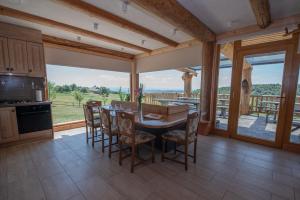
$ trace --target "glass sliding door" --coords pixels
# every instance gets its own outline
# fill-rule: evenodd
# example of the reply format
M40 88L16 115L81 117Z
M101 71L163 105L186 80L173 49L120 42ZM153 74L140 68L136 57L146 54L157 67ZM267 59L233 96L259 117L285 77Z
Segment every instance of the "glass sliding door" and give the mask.
M282 85L284 73L285 59L285 51L275 52L256 54L242 56L243 62L241 67L242 74L241 74L239 107L238 112L237 135L266 141L275 142L277 133L277 128L279 121L280 110L282 101L285 97L282 94Z
M216 110L216 114L215 118L216 118L215 128L217 129L224 130L228 130L229 110L229 107L231 88L232 66L232 62L231 59L230 59L223 54L221 52L220 57L220 59L218 73L217 97Z

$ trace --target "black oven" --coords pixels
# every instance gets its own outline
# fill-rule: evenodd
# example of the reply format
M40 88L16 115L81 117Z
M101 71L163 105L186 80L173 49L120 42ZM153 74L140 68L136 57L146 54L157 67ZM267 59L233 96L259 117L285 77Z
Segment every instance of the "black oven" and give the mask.
M51 129L52 129L51 106L50 104L46 104L44 105L37 105L17 106L16 108L17 120L19 133L22 134L33 132L46 130Z

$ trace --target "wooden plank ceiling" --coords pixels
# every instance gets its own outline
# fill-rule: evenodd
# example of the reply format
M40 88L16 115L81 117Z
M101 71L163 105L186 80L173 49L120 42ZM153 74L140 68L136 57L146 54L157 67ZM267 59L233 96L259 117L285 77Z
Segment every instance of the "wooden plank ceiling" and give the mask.
M35 1L27 1L17 6L8 6L9 4L2 5L0 2L0 15L15 19L32 23L74 34L91 38L121 47L119 50L104 48L96 44L86 43L83 41L76 41L47 34L44 33L43 38L45 44L58 47L94 54L130 60L140 56L150 55L163 52L176 49L181 48L187 44L189 40L180 41L176 40L171 34L167 34L155 31L147 26L148 21L144 24L138 23L138 20L131 20L107 10L103 9L103 2L95 2L87 0L83 1L79 0L65 0L47 1L47 3L51 3L64 8L79 11L74 14L76 14L107 22L123 30L129 31L128 33L138 34L146 39L139 43L126 40L126 37L117 37L118 33L113 36L103 32L80 27L77 23L72 24L64 22L55 17L55 10L53 10L52 17L45 15L35 13L29 9L24 9L24 5L29 2L37 4L42 4L45 2ZM160 18L159 23L163 22L168 24L172 27L175 27L173 36L178 30L196 40L203 42L211 42L217 39L223 39L237 34L241 34L240 29L233 30L229 32L217 35L210 29L209 24L205 24L182 5L183 0L179 1L173 0L130 0L129 2L133 9L141 10L141 13L151 13L144 16ZM249 4L257 21L257 25L253 25L251 30L241 30L247 32L272 27L277 23L283 26L287 21L278 22L278 20L271 20L269 0L249 0ZM159 48L147 48L144 44L147 38L164 45ZM293 18L289 19L290 24L300 21L300 15L297 19ZM139 53L128 53L124 48L134 50ZM128 1L112 1L108 3L118 3L122 2L128 5ZM59 13L63 16L65 13Z

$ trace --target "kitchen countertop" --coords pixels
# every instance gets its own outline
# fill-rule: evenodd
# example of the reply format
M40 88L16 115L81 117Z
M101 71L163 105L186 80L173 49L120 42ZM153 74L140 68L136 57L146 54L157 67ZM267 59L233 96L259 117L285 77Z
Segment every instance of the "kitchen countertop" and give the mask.
M24 106L39 105L45 105L53 103L50 101L43 101L41 102L31 102L15 103L4 103L0 104L0 108L3 107L13 107Z

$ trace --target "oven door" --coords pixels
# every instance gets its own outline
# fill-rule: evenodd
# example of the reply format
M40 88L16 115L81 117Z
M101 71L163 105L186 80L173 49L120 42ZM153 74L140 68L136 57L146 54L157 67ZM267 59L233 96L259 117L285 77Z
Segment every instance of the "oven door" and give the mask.
M50 105L35 105L31 106L20 106L16 107L19 133L22 134L40 131L51 129L52 129L51 109Z

